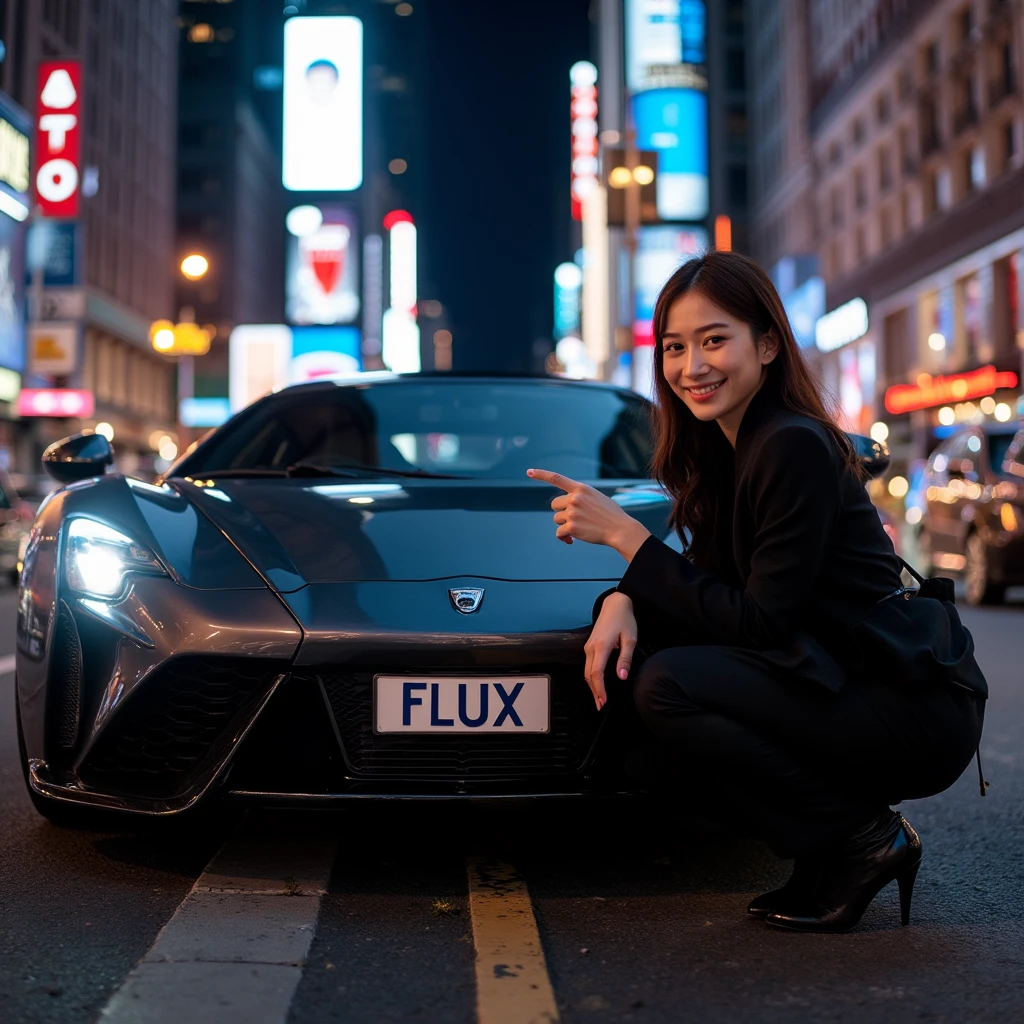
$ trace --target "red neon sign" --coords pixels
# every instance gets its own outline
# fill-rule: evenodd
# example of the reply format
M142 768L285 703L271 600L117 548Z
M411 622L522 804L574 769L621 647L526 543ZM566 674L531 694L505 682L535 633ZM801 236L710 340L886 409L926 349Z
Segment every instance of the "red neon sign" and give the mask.
M57 389L23 389L19 392L17 404L17 415L24 417L31 416L88 418L94 414L94 394L91 390L55 388Z
M893 385L885 391L884 406L890 414L899 414L992 395L996 390L1016 387L1018 382L1017 374L1010 371L997 371L995 366L990 365L967 373L931 378L926 383Z
M39 64L36 130L37 166L35 176L35 199L45 217L75 218L79 213L81 75L80 62L76 60L44 61Z

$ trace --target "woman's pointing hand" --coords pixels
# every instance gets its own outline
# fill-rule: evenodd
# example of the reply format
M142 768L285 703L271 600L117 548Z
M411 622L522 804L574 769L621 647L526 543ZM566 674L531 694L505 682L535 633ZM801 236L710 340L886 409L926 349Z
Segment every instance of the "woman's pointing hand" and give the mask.
M595 544L603 544L616 549L628 562L650 534L644 526L625 512L616 502L593 487L557 473L541 469L528 469L527 474L530 478L548 483L564 491L550 503L555 513L556 537L569 545L576 539Z

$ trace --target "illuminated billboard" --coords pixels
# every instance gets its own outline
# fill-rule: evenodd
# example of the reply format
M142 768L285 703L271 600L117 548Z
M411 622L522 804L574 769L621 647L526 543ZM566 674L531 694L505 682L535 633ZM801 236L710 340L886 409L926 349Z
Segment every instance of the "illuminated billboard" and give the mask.
M359 280L360 243L354 211L345 207L324 205L297 207L289 214L286 262L286 318L293 324L323 325L350 324L356 322L360 313Z
M293 383L312 380L332 375L357 373L361 371L361 334L357 327L295 327L292 332L292 353L288 379Z
M282 178L285 188L294 191L351 191L361 186L363 175L362 75L363 47L362 21L352 16L292 17L284 25L283 132Z
M653 314L658 295L668 279L687 259L706 251L708 244L707 232L701 228L680 228L668 226L644 226L639 229L635 266L636 302L634 321L634 345L638 347L654 345L653 328Z
M35 198L44 217L75 218L79 213L80 151L81 66L78 60L42 61L38 69L38 88L37 101Z
M699 66L706 63L706 12L703 0L627 0L626 19L626 74L628 90L634 94L656 86L667 71L685 64Z
M694 221L704 219L708 213L708 114L706 93L698 89L671 88L646 91L633 97L632 102L638 149L658 151L657 210L660 219L666 221Z

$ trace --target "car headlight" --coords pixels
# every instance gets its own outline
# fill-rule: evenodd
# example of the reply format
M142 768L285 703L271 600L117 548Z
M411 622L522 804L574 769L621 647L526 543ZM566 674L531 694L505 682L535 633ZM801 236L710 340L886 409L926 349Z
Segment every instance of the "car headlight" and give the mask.
M166 575L166 571L149 548L134 541L124 534L98 521L85 518L75 518L67 525L66 576L69 586L76 591L96 597L111 598L120 595L129 573L143 573L153 575Z

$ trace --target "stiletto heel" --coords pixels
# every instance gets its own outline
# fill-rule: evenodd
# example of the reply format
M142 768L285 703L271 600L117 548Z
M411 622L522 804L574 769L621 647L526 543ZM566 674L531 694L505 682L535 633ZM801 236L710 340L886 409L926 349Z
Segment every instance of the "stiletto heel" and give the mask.
M920 867L920 858L917 861L897 876L901 913L901 926L908 926L910 921L910 911L914 884Z
M921 843L917 834L901 815L888 811L851 836L843 846L835 850L824 864L813 894L803 905L781 908L767 917L767 923L774 927L806 932L845 932L855 926L879 891L895 879L899 887L902 924L908 925L913 887L921 859Z

